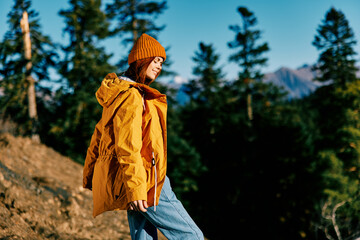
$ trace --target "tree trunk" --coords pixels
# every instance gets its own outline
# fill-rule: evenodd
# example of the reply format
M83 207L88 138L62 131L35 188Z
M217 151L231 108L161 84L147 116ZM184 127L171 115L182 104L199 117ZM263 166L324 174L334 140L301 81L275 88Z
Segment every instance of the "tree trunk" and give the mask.
M25 59L27 60L25 77L28 82L28 100L29 116L31 123L32 132L31 136L33 140L39 143L40 142L40 138L38 134L37 127L38 123L37 108L36 103L35 84L35 80L32 78L31 73L32 66L31 57L31 45L29 25L28 19L28 15L26 11L24 11L23 14L20 24L22 31L23 35L24 47L24 51Z
M136 28L137 26L137 20L135 19L132 24L133 26L133 45L135 43L138 38L138 33Z
M343 240L342 239L339 227L336 221L336 210L340 207L346 203L346 201L343 201L335 205L334 209L333 209L331 218L334 229L339 240Z
M132 28L133 40L133 44L135 43L138 38L138 37L137 20L135 16L136 8L136 1L132 0L131 2L132 22Z
M250 84L252 81L253 80L249 78L245 78L244 81L244 82L246 86L246 91L247 95L246 99L247 107L247 112L248 118L251 125L251 123L253 119L253 115L252 100L252 96L251 92L252 92L250 85Z
M248 93L247 96L247 109L248 117L249 121L252 121L253 120L253 116L252 103L252 97L250 93Z

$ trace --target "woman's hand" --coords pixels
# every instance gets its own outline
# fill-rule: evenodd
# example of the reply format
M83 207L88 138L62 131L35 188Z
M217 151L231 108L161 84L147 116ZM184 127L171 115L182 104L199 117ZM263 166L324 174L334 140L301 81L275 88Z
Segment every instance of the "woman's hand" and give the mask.
M130 203L130 210L145 212L148 211L145 209L149 207L148 206L147 201L143 200L137 200Z

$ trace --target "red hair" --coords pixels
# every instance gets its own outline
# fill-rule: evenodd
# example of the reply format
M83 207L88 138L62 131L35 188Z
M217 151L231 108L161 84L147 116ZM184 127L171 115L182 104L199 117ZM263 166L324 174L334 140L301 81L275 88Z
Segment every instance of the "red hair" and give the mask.
M125 76L139 83L150 85L153 81L152 79L148 79L146 76L146 72L148 67L155 58L156 57L149 57L151 58L140 59L136 61L131 63L129 67L125 73ZM156 76L156 78L158 77L161 71L161 69Z

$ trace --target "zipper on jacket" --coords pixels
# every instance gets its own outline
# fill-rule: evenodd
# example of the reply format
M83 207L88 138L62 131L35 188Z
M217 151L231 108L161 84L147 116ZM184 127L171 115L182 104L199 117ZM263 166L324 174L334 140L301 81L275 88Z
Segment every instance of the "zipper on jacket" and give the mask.
M156 211L156 200L157 184L157 174L156 170L155 161L154 152L152 152L152 165L154 168L155 181L155 185L154 200L154 211Z

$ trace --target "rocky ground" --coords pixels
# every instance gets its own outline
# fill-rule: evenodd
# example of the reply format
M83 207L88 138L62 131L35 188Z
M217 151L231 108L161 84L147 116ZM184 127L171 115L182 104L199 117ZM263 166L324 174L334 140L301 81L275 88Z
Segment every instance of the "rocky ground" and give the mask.
M107 212L95 218L92 217L92 196L91 191L82 188L82 166L63 156L42 144L37 144L26 138L17 137L7 134L0 134L0 239L130 239L126 215L126 211L119 211ZM159 239L166 239L162 235Z

